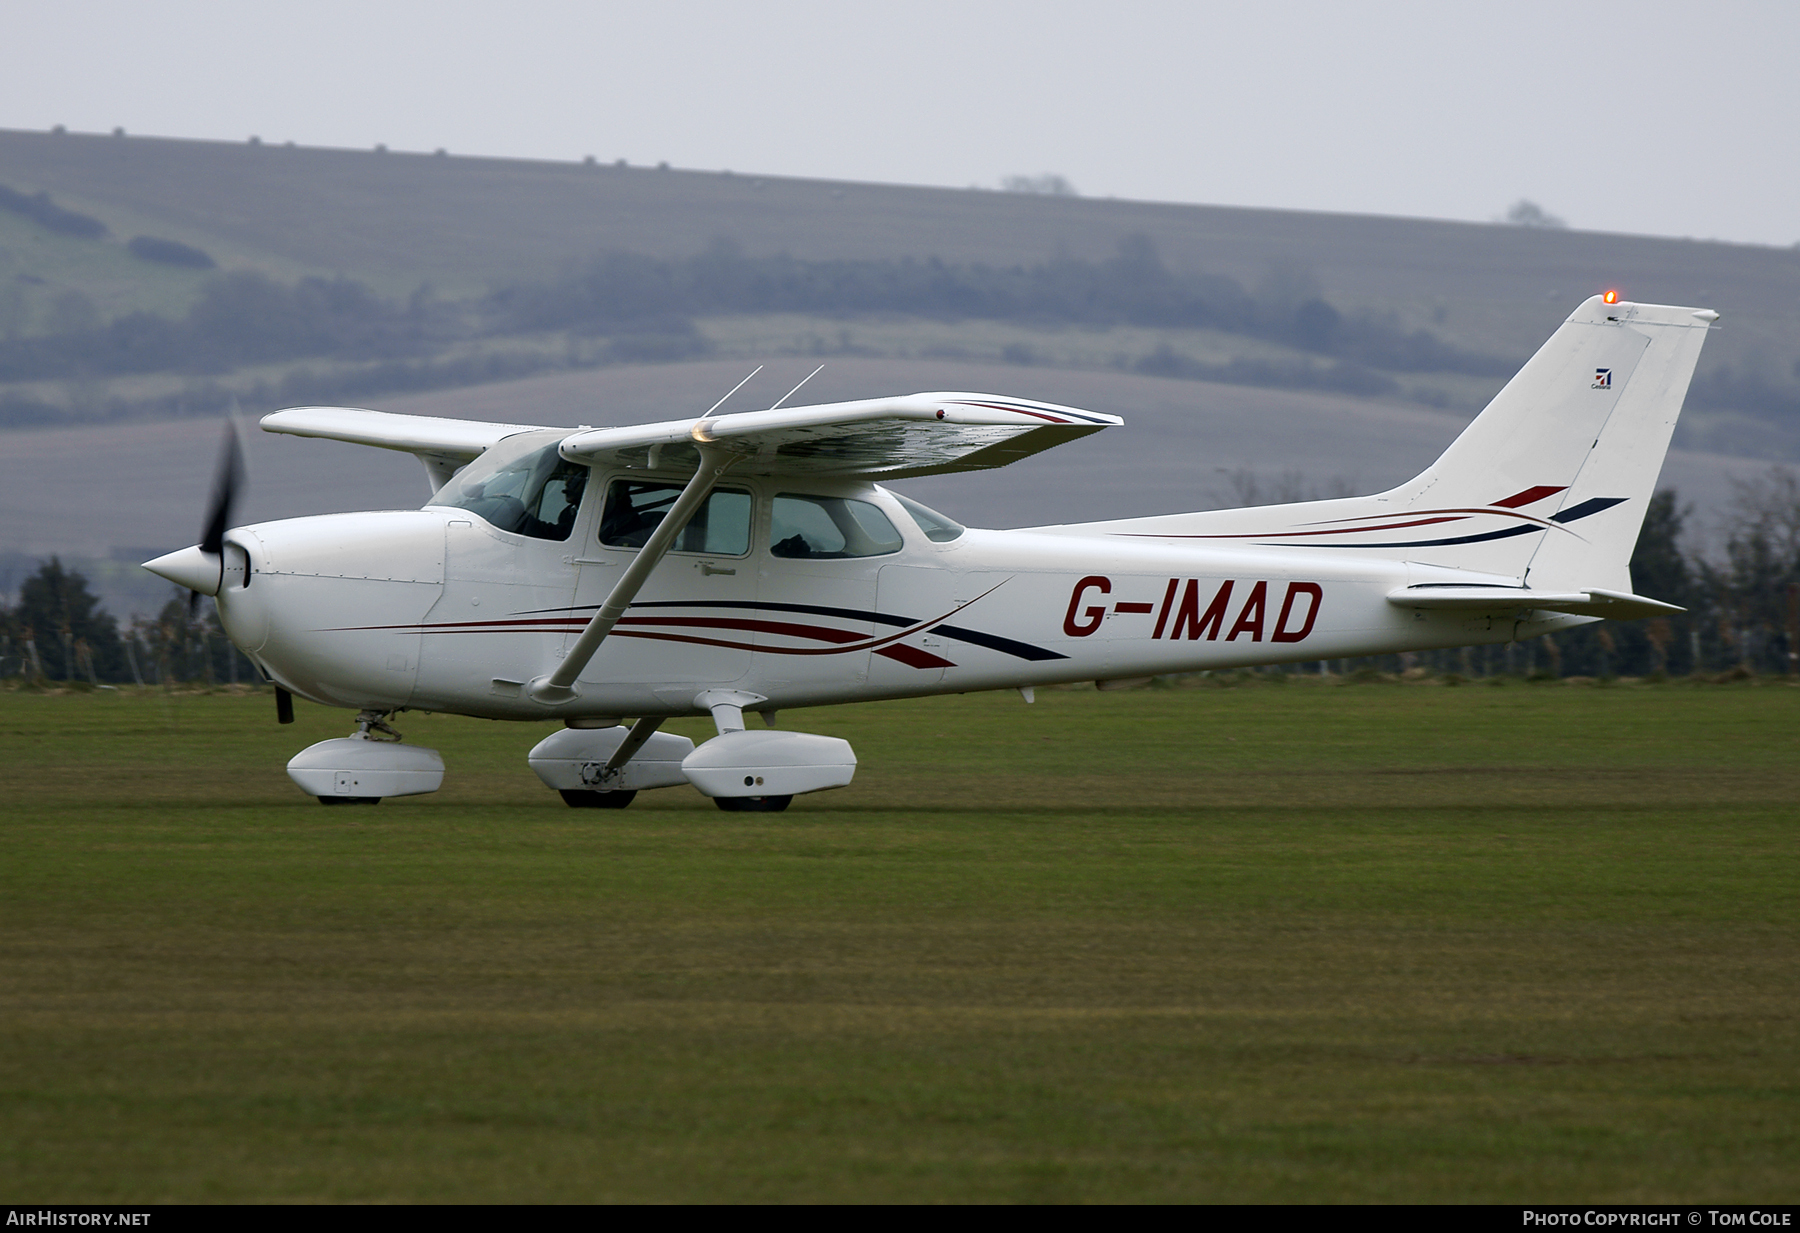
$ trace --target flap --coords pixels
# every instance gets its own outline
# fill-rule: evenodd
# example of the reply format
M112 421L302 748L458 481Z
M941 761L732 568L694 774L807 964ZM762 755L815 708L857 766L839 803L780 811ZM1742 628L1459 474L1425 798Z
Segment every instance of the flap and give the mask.
M971 393L924 393L910 396L696 418L630 427L577 431L564 440L560 453L571 461L643 467L687 467L697 463L697 443L706 443L740 456L732 469L737 474L860 475L887 479L993 468L1123 422L1119 417L1042 403Z
M1597 588L1563 592L1535 591L1525 588L1444 584L1425 584L1397 589L1386 594L1389 603L1404 607L1496 612L1506 610L1542 610L1615 619L1635 619L1685 612L1684 608L1633 594Z

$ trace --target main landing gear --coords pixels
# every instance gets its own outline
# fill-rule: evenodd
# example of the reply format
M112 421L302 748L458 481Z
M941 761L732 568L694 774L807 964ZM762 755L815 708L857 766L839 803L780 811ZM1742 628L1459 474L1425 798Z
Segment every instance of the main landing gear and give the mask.
M715 804L720 810L728 812L759 812L774 813L784 811L792 801L792 795L774 795L751 797L717 797L713 798Z
M567 805L574 808L623 809L630 805L637 794L636 790L612 791L576 790L562 789L560 795Z
M681 785L687 782L680 765L695 746L688 738L657 732L661 719L640 719L627 728L613 718L568 720L569 726L540 742L529 754L528 763L545 785L557 791L571 808L622 809L628 806L640 790Z
M854 773L856 758L849 744L841 739L802 733L769 730L747 731L742 708L768 702L764 696L732 690L707 690L697 695L694 702L710 711L720 735L698 747L682 764L687 779L722 811L769 813L785 811L794 795L848 785Z
M613 717L576 719L532 749L528 761L541 780L573 808L625 808L640 790L691 783L725 812L774 813L787 809L795 795L847 785L853 776L856 758L848 743L837 738L775 730L745 731L742 708L769 702L761 695L729 690L707 690L695 696L694 705L711 712L719 735L698 746L684 737L657 732L661 719L641 718L627 728Z

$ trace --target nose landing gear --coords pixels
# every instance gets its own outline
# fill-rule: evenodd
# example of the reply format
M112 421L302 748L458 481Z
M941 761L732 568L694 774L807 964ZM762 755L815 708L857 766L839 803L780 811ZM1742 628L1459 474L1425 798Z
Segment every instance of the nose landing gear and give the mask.
M355 735L319 742L298 753L288 764L288 773L297 785L326 805L377 804L385 797L424 794L440 789L445 767L437 750L401 744L401 734L385 722L392 713L369 709L359 713Z

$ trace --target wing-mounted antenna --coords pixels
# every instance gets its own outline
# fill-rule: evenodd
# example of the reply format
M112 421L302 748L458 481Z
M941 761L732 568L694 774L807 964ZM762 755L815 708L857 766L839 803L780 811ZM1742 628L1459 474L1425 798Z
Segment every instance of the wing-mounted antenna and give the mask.
M764 365L759 364L752 372L742 379L729 391L702 414L701 420L708 418L763 369ZM645 465L652 470L661 466L663 444L649 446Z
M755 376L762 371L764 365L759 364L753 371L735 385L731 390L708 409L700 418L704 419L710 416Z
M796 393L826 366L822 363L804 378L792 389L767 410L774 410L778 408Z

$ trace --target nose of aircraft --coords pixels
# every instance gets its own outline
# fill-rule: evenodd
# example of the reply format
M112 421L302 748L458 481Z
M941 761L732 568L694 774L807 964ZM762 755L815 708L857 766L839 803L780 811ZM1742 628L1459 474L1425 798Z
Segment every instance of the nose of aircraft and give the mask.
M194 545L159 557L144 563L142 567L180 586L204 595L217 596L221 588L223 571L223 552L206 552L200 545Z

